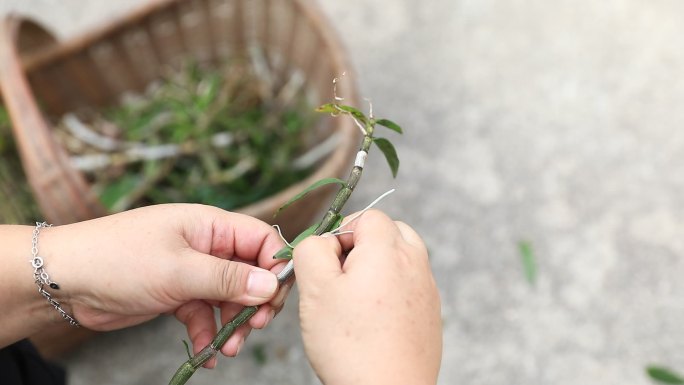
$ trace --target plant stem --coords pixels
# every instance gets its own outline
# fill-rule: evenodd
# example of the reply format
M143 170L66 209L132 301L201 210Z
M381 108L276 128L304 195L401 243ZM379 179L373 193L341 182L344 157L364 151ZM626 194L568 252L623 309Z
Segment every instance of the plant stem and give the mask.
M215 355L239 326L248 321L258 310L260 306L250 306L245 308L221 328L210 344L181 365L170 381L168 385L182 385L186 383L196 370ZM348 200L362 175L363 169L363 163L356 162L350 173L345 185L339 189L331 204L313 234L318 235L331 231L340 217L340 211ZM294 278L294 266L291 259L282 271L277 275L279 288L289 281ZM359 151L368 154L373 141L374 124L367 124L365 134Z

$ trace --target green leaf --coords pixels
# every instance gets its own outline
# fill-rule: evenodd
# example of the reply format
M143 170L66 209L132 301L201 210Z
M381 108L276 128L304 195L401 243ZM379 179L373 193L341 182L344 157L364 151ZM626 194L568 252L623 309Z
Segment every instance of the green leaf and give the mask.
M390 141L384 138L373 138L373 141L381 151L384 155L388 163L392 173L393 177L397 178L396 177L398 171L399 165L399 160L396 151L394 147Z
M533 250L531 243L525 241L521 241L518 245L521 256L524 272L525 276L527 280L531 285L535 285L536 279L536 265L535 258Z
M285 246L276 253L273 257L275 259L291 259L292 255L293 247L309 236L313 234L318 226L318 224L314 224L305 230L301 233L290 243L291 247L288 245Z
M287 260L292 259L292 251L293 249L289 246L285 246L277 252L273 257L273 259L282 259Z
M276 216L283 210L312 191L316 189L325 185L332 184L338 184L343 186L347 183L345 181L338 178L325 178L314 183L303 191L298 194L287 202L277 210L274 216Z
M351 106L345 105L341 105L333 103L328 103L320 106L316 109L317 112L330 113L334 115L341 113L345 113L351 115L363 124L367 125L369 121L367 117L359 110Z
M673 372L669 369L664 367L656 366L648 366L646 369L647 374L654 380L661 383L670 384L684 384L684 380L682 376Z
M401 127L395 123L387 119L380 119L375 121L376 124L383 126L399 133L399 134L403 134L403 131Z
M183 339L182 341L185 347L185 349L189 359L192 359L192 354L191 356L189 345L187 341Z
M339 113L339 111L336 104L331 103L327 103L320 106L315 109L316 112L329 113Z
M365 124L368 120L364 114L359 110L351 106L343 105L336 105L336 108L350 114L359 120Z
M293 246L295 246L303 240L314 233L314 232L318 226L318 224L314 224L305 230L296 237L290 244Z

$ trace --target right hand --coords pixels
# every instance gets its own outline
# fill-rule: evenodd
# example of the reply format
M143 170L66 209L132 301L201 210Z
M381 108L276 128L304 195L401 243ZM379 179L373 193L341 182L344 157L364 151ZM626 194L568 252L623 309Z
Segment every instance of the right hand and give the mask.
M426 247L414 230L402 222L395 222L379 211L371 210L344 228L354 233L340 235L339 239L333 236L309 237L294 249L295 272L299 283L301 327L306 353L315 371L326 385L345 384L436 384L441 359L442 345L442 330L439 294L430 269ZM342 250L350 250L345 262L341 262Z

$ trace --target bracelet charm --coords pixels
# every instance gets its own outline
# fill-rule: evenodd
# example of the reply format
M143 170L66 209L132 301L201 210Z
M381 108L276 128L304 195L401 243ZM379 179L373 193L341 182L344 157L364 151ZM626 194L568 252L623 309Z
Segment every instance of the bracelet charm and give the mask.
M52 289L59 291L60 287L56 282L52 281L44 267L44 261L42 257L38 256L38 239L41 229L53 226L44 222L36 222L36 226L33 231L32 239L31 258L29 261L34 269L34 280L38 288L39 293L47 300L49 304L55 308L65 320L69 322L70 325L78 327L80 326L77 320L66 312L58 301L54 299L50 293L45 290L46 285Z

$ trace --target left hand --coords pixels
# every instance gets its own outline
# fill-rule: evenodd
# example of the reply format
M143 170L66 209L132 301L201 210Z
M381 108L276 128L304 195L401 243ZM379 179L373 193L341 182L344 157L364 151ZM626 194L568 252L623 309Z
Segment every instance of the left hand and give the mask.
M272 259L273 254L281 248L283 243L272 227L254 218L208 206L185 204L172 204L146 207L80 223L45 229L40 233L40 253L44 256L49 274L62 288L53 294L62 298L77 320L85 327L96 330L113 330L142 323L164 313L173 313L187 328L195 354L210 342L217 330L213 307L221 308L221 323L227 322L245 305L265 304L272 299L277 289L276 273L285 265L280 261ZM262 306L252 319L231 337L221 351L230 357L237 354L251 328L264 328L282 306L285 295L278 295L277 301ZM211 360L204 366L213 367L216 360Z

